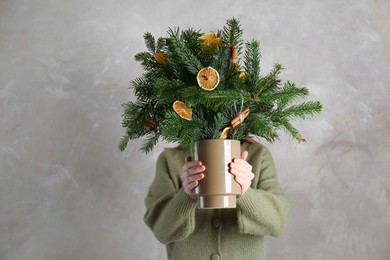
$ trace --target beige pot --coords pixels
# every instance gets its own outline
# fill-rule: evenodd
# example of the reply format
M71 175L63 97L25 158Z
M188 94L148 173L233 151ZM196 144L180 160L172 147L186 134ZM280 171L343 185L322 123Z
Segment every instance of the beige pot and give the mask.
M194 193L199 199L199 203L198 207L201 209L216 208L236 208L236 196L241 194L241 186L234 180L234 176L229 171L229 163L231 163L233 158L239 158L241 153L240 148L240 141L235 140L217 139L214 140L204 140L198 141L195 145L195 150L194 159L202 162L206 166L205 178L200 181L198 186L195 188Z

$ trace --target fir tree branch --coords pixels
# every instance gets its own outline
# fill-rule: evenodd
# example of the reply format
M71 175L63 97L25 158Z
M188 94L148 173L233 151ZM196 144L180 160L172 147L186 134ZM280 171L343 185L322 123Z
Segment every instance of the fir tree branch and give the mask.
M257 41L250 41L252 42L247 42L245 45L246 47L244 55L244 59L245 59L244 63L244 67L245 71L249 74L248 77L248 81L253 82L256 80L260 72L260 57L261 59L260 50L260 43Z
M173 60L177 61L185 67L191 73L195 75L197 74L199 70L203 67L199 60L186 45L181 41L180 41L176 38L170 37L172 38L167 39L167 43L171 52L173 56Z
M126 135L122 137L118 146L118 148L122 153L125 150L128 144L129 140L129 136Z
M147 78L145 77L137 77L130 81L130 86L133 88L135 96L139 99L144 100L150 99L153 94L153 88L151 84Z
M156 52L156 48L155 39L153 35L150 33L148 32L144 34L144 36L145 44L147 48L150 52L154 54Z
M284 108L285 106L291 102L292 102L298 98L302 98L308 95L309 94L309 90L308 89L304 87L300 88L296 87L294 83L290 81L288 81L288 82L284 84L284 87L280 89L273 92L262 95L262 96L255 99L254 102L276 102L277 100L279 108Z
M246 127L247 129L246 136L251 135L261 136L270 142L274 142L278 137L278 135L276 131L276 127L274 126L272 121L271 121L264 115L263 115L256 113L251 113L248 117L246 123L241 126L240 124L239 127Z
M141 62L141 64L145 71L151 71L155 69L156 67L156 63L154 58L152 54L148 52L141 52L135 55L135 60L139 62Z
M314 101L308 101L310 102L305 102L301 104L291 106L283 110L281 113L283 117L295 118L308 119L321 112L322 110L322 106L320 102L318 101L312 102Z
M283 119L278 121L281 125L284 130L292 136L292 137L300 142L304 142L306 141L301 135L299 131L294 127L292 125L287 119Z
M160 103L173 103L174 101L182 99L180 93L179 89L183 89L185 87L184 83L179 80L175 79L160 78L158 79L157 79L155 84L157 97ZM185 91L184 89L183 92Z
M254 101L256 99L268 84L278 76L283 68L280 64L275 64L274 69L270 74L268 77L267 81L265 82L255 95L254 97Z
M179 27L175 27L173 28L169 28L167 32L169 37L179 39L180 37L180 29Z
M165 38L159 37L161 38L158 38L156 46L156 52L158 52L163 51L165 44L166 46Z
M182 39L187 47L195 53L200 52L200 43L199 38L201 35L200 30L194 30L193 28L189 28L189 29L183 31L180 38Z
M157 143L159 139L159 135L155 133L149 133L146 137L142 145L141 150L143 152L147 154L148 153L154 148Z
M241 53L242 46L243 42L241 38L243 34L239 20L235 18L233 18L227 20L226 24L223 28L222 35L223 40L230 46L236 45L238 49L238 55L242 54Z

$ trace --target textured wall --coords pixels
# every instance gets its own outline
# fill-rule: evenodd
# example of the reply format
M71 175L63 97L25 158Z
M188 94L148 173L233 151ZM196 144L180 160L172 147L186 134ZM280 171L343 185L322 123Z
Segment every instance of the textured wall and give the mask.
M313 99L320 99L325 106L324 114L312 121L296 123L308 140L307 144L299 145L287 138L268 146L274 155L283 188L292 201L292 212L285 233L279 238L268 238L268 257L273 260L362 259L387 260L390 254L390 115L390 4L388 0L368 0L224 1L78 0L57 1L41 0L0 0L0 259L11 260L86 259L90 260L123 259L165 259L164 247L157 242L142 220L144 210L143 199L153 174L156 157L166 144L160 144L152 154L144 155L139 153L140 141L134 141L126 152L120 154L116 146L122 134L120 104L132 97L127 82L141 73L141 68L133 59L134 54L145 49L142 36L148 30L156 36L164 36L167 28L176 26L202 28L206 31L222 27L227 19L233 16L241 19L245 39L259 38L262 43L262 69L267 73L275 62L281 62L287 69L282 77L310 87Z

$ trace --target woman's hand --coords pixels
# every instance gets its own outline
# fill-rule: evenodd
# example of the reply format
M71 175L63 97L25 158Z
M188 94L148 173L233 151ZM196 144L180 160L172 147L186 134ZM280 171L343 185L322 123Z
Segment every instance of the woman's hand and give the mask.
M198 184L200 180L204 178L204 172L206 168L205 167L200 161L192 161L192 157L186 157L186 162L182 169L181 179L182 181L183 188L184 190L187 194L192 196L192 193L194 189Z
M241 158L235 158L231 164L230 162L230 171L232 175L233 173L236 182L241 186L241 194L243 194L247 191L251 184L252 179L254 178L254 174L252 172L252 167L246 160L248 156L248 153L249 152L245 151L241 153Z

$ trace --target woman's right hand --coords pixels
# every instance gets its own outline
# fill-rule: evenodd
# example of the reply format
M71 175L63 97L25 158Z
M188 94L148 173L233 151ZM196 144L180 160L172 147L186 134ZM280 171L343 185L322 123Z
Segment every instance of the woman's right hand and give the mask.
M199 161L192 161L192 157L186 157L186 162L182 169L182 171L181 178L184 191L189 195L192 196L193 191L198 184L199 184L199 180L203 179L204 177L205 166Z

